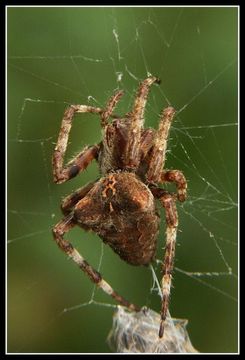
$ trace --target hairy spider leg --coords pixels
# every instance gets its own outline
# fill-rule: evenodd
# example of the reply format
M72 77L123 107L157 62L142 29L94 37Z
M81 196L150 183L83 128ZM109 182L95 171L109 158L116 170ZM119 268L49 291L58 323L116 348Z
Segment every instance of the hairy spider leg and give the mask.
M187 196L187 182L185 177L181 171L177 170L165 170L161 172L160 183L171 182L175 183L177 188L177 197L179 201L183 202L186 200Z
M165 321L169 304L170 293L172 278L172 273L174 264L175 250L177 232L178 220L178 216L176 207L175 200L170 194L166 194L160 198L161 203L165 209L166 217L166 225L167 223L166 232L166 242L164 260L162 271L163 271L162 286L162 297L161 316L161 320L159 332L159 337L162 337L164 332L164 321Z
M160 80L156 77L151 76L144 80L140 85L137 92L134 103L133 108L129 115L130 117L130 125L128 130L129 136L129 140L126 149L124 159L125 157L125 166L134 169L138 167L140 160L140 145L141 133L144 123L144 114L147 98L151 85L155 82L159 84Z
M70 242L64 239L64 235L75 226L77 225L73 218L73 213L71 213L58 223L53 229L53 233L54 239L62 251L66 253L79 267L84 273L86 273L91 280L93 282L106 293L116 300L119 303L124 306L133 311L140 311L139 307L131 303L124 298L115 291L102 277L100 273L91 266L73 246Z
M100 114L104 111L102 109L84 105L72 105L66 109L63 117L59 134L56 146L54 152L52 162L53 160L53 177L55 183L62 183L76 176L79 172L84 170L89 164L92 160L97 158L99 150L99 146L95 145L90 147L86 147L73 159L66 165L63 165L64 159L65 154L68 142L69 134L71 129L73 117L74 117L75 113L96 113Z
M147 172L146 177L148 181L154 183L158 183L160 179L160 175L165 163L165 158L167 146L167 142L171 125L175 112L174 108L168 107L163 110L160 117L160 121L158 130L156 132L153 146L151 151L148 168Z
M166 240L164 260L162 268L162 273L163 275L161 284L162 294L161 317L161 321L159 331L159 337L163 337L164 331L164 322L165 322L169 305L171 285L172 281L172 273L174 264L175 250L177 232L178 222L178 215L176 207L176 201L175 196L160 188L153 188L152 191L154 196L158 198L165 209L166 227Z
M108 121L113 112L113 111L121 97L123 96L124 92L121 90L119 90L109 99L106 105L106 107L101 114L101 125L103 129L106 125L108 125Z
M64 198L61 204L61 209L64 215L67 215L73 211L74 207L77 203L80 200L90 191L96 182L97 181L93 181L80 188L76 190L71 194Z

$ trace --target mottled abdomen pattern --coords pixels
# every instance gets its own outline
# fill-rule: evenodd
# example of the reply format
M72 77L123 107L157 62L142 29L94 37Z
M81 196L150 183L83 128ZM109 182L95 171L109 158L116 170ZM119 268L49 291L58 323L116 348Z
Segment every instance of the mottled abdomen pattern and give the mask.
M133 265L148 265L154 258L156 250L156 245L160 219L156 209L153 195L145 184L139 180L134 173L123 172L109 173L106 177L101 178L83 199L78 202L74 210L74 218L80 226L87 230L92 230L98 234L123 260Z

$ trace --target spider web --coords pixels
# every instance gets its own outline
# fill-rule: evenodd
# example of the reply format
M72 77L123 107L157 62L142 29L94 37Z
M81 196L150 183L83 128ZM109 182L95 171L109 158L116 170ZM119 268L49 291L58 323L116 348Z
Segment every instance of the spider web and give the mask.
M203 352L237 352L237 256L238 252L237 243L237 63L237 8L182 8L178 7L78 8L67 7L8 8L8 120L7 145L8 167L8 197L7 201L8 221L8 324L7 352L81 352L110 352L105 342L111 323L116 304L92 284L58 249L52 240L51 229L62 217L59 207L62 197L99 176L96 164L92 164L83 174L71 181L59 186L52 184L51 158L65 106L75 103L102 107L116 88L125 89L125 95L117 108L120 115L130 110L139 81L151 74L162 78L161 86L152 86L146 110L146 126L157 127L159 113L164 106L173 105L177 110L168 145L166 168L182 170L188 180L188 201L178 205L179 221L175 266L170 308L171 316L189 319L188 331L194 347ZM135 303L148 306L158 312L160 308L159 284L161 263L164 251L164 213L161 209L162 221L158 244L157 261L149 268L135 268L124 263L92 233L87 233L75 228L67 236L81 253L117 291ZM99 141L101 135L98 118L89 114L77 117L72 128L68 150L68 158L85 146Z

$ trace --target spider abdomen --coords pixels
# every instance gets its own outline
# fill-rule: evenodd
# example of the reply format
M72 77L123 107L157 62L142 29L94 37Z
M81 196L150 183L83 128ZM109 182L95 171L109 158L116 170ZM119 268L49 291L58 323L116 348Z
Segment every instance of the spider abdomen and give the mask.
M142 214L138 214L139 216L135 217L135 221L128 226L125 226L122 231L117 231L115 226L114 231L110 232L106 232L105 235L101 234L100 235L104 242L109 244L111 247L123 260L132 265L147 265L155 258L158 230L155 225L149 223L155 215L149 213L142 216ZM127 220L125 217L125 223Z
M89 192L76 206L74 210L74 216L79 225L88 230L91 230L98 234L123 260L133 265L144 265L148 264L153 260L156 250L156 243L159 227L159 216L157 212L153 195L146 185L138 179L134 173L121 172L119 173L111 173L99 180Z

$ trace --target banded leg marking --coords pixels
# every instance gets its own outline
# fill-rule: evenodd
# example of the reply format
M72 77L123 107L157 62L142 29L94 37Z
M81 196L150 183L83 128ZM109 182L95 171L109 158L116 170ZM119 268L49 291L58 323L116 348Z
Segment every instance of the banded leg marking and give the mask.
M77 224L72 220L72 215L68 215L56 225L53 229L53 235L56 242L63 252L65 252L79 267L82 271L86 273L92 282L93 282L106 293L116 300L117 302L133 311L139 311L140 309L139 307L131 303L120 295L102 278L101 274L90 265L82 256L72 245L71 243L63 238L65 234L72 228Z
M129 131L130 137L126 149L126 153L124 157L125 159L125 163L126 167L132 168L136 168L138 166L140 159L140 148L139 143L140 145L141 132L144 122L144 114L147 98L151 85L155 82L159 84L161 82L158 78L151 76L144 80L140 85L137 92L134 104L133 109L130 113L130 119L131 121Z
M165 157L167 146L167 142L171 125L175 112L174 108L168 107L162 111L160 118L159 127L155 134L155 138L153 147L151 151L149 163L149 167L146 175L148 182L158 183L160 179L160 175L165 163Z
M166 217L166 245L165 250L164 261L162 271L163 271L162 286L162 297L161 316L161 320L159 332L159 337L162 337L164 333L164 322L166 318L169 305L171 287L172 279L172 274L174 262L176 241L178 222L178 216L175 201L171 194L164 194L160 199L162 204L165 209Z

